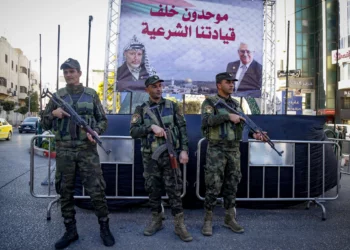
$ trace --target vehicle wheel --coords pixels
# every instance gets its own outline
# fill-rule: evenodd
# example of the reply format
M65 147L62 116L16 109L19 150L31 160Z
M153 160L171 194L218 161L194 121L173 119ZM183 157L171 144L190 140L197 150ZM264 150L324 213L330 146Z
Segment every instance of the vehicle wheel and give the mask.
M21 129L20 131L19 129L19 133L22 133Z
M11 140L12 136L12 132L10 131L8 135L7 140Z

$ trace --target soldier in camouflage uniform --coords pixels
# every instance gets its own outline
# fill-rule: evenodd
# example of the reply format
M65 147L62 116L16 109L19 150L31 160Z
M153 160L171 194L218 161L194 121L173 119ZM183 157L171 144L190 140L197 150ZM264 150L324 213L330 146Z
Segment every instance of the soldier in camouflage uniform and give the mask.
M242 111L238 102L231 97L234 89L234 79L231 74L226 72L216 75L216 83L218 91L218 95L207 97L203 103L201 108L202 120L202 131L208 142L205 170L205 183L206 187L204 224L202 230L203 235L208 236L212 236L212 223L213 211L216 204L218 195L222 192L224 200L224 207L226 210L224 222L224 226L228 227L234 232L243 234L244 230L235 219L235 202L237 187L241 179L239 142L242 137L243 126L241 121L243 118L235 114L230 113L227 109L219 105L214 106L220 98L228 105L237 110ZM258 140L263 140L261 133L250 133L250 136Z
M50 100L43 113L41 122L44 130L50 130L55 134L56 146L56 180L55 184L57 193L60 194L61 210L66 230L64 235L55 245L56 249L61 249L66 247L72 242L78 239L78 235L76 225L74 203L74 191L76 171L79 171L82 183L90 196L100 225L100 235L105 246L112 246L115 242L114 238L109 229L108 209L104 191L106 186L102 173L97 147L96 143L92 136L83 129L79 127L70 119L70 115L61 108L57 106ZM103 133L107 127L107 119L96 91L90 88L85 87L79 82L81 74L80 65L78 61L70 58L61 65L67 85L63 88L59 89L55 94L71 105L80 116L87 121L87 122L97 135Z
M171 132L174 147L179 153L179 162L185 165L188 161L188 142L185 118L177 104L169 100L162 98L162 80L155 75L150 77L145 81L146 89L150 97L148 101L136 108L131 120L130 133L133 138L140 138L142 143L141 148L144 168L145 188L149 195L149 203L151 207L152 215L152 221L144 231L144 235L150 236L163 228L162 221L161 194L164 189L168 195L175 224L175 233L184 241L191 241L192 237L188 232L184 223L184 217L181 196L181 190L182 182L180 168L177 169L177 180L175 180L174 172L170 165L169 154L167 150L161 155L157 161L151 159L152 153L161 145L165 143L166 131L161 127L160 118L163 123Z

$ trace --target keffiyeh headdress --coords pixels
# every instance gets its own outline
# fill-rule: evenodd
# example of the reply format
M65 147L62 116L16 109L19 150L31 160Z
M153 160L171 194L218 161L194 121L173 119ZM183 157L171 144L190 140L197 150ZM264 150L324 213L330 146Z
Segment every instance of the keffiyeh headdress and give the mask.
M141 69L142 64L145 66L146 70L150 76L155 75L156 73L155 69L150 65L147 54L144 44L139 41L136 36L135 34L126 46L124 47L123 51L124 52L128 50L137 50L135 49L142 50L143 52L143 56L141 64L139 68L138 69L134 69L136 73L136 71L140 71ZM126 58L123 52L123 64L124 62L125 64Z

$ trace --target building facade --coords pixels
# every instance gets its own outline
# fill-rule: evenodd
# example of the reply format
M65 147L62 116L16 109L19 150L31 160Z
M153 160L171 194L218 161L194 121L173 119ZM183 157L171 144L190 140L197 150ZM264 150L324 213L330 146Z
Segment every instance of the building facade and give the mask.
M340 0L339 3L339 32L340 36L339 43L339 50L332 50L332 63L339 66L339 70L337 100L337 111L336 113L337 123L350 124L350 0Z
M337 47L337 30L338 0L327 1L319 0L299 0L291 1L284 0L280 1L276 1L276 38L276 52L277 84L282 101L285 95L286 83L287 33L287 22L290 21L289 58L288 96L294 98L298 97L302 101L294 108L301 110L301 114L310 114L327 115L329 121L334 121L335 115L335 102L337 82L337 66L332 64L332 51ZM284 113L283 109L280 113Z
M25 99L29 93L38 92L39 95L39 76L37 72L30 70L30 62L20 49L12 47L5 37L0 37L0 101L13 101L17 108L21 106L25 105Z

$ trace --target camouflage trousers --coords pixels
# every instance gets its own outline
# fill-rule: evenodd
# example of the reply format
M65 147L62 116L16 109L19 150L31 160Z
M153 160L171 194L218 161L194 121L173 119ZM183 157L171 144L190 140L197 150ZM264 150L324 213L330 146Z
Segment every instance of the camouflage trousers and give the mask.
M208 145L206 157L206 163L204 171L205 173L205 180L206 190L205 201L204 205L207 210L212 211L216 205L217 199L221 192L224 199L224 207L227 209L231 208L235 206L235 202L237 187L239 183L241 178L240 163L240 159L239 142L232 148L227 148L222 146L214 145Z
M56 181L55 183L56 191L60 196L61 208L62 216L65 218L73 218L76 212L74 208L74 190L76 178L76 172L79 171L82 183L85 189L90 196L95 210L95 214L99 217L105 217L109 214L105 194L105 189L106 185L103 177L96 145L95 147L81 150L77 149L63 148L59 147L56 151Z
M176 187L175 175L173 170L170 165L169 155L163 154L159 158L157 162L151 159L151 154L143 153L142 157L143 159L144 172L143 175L145 179L145 189L149 194L149 202L152 212L161 212L161 197L165 190L169 198L169 202L174 216L179 213L183 212L182 202L181 197L181 188L183 183L182 176L180 168L177 169L177 185Z

